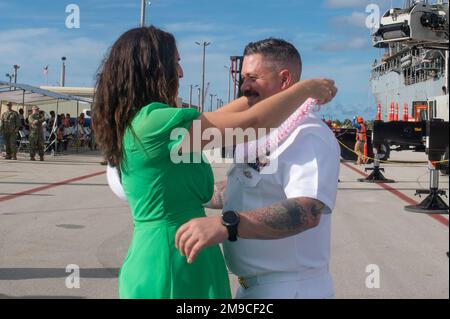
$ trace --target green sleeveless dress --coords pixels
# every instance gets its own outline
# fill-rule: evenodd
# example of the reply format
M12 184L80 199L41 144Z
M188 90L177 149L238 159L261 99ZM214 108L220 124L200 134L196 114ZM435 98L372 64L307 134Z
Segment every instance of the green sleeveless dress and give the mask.
M147 298L156 299L183 298L195 299L218 298L222 299L231 298L230 286L223 256L218 245L207 248L200 252L193 264L188 264L185 257L181 256L174 243L177 229L183 224L191 219L206 216L202 204L209 201L213 193L213 175L209 163L174 163L171 159L171 155L178 155L178 148L183 136L171 141L171 132L177 128L189 129L192 123L200 114L194 109L173 108L161 103L153 103L140 110L133 120L130 128L126 130L123 141L124 149L124 160L121 166L122 182L131 210L134 226L133 238L119 275L119 298ZM194 158L194 153L187 155Z

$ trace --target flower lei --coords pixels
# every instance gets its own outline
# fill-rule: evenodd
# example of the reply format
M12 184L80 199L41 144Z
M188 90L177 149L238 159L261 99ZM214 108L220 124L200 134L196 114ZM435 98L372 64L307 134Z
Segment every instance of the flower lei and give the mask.
M287 140L287 139L300 124L302 120L312 112L317 112L321 110L317 100L311 98L306 101L277 129L270 134L269 137L265 136L258 140L251 141L248 143L244 143L237 146L236 159L236 163L245 163L256 162L258 166L265 166L265 158L273 152L276 148Z

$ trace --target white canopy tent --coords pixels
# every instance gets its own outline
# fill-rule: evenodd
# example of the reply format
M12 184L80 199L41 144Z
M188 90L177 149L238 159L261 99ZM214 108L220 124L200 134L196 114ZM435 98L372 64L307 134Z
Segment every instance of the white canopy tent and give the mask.
M64 101L74 101L88 103L92 104L92 99L79 97L70 95L52 92L48 90L41 89L41 88L23 84L12 83L0 81L0 101L5 101L23 105L28 104L37 105L41 105L53 103L56 103L61 100Z
M8 102L12 102L16 105L22 105L25 109L25 105L34 105L38 106L52 104L56 104L56 114L59 114L58 109L60 102L66 102L71 101L76 102L77 114L79 114L80 103L85 103L92 104L93 100L89 98L75 96L66 94L51 92L51 91L24 84L12 83L0 81L0 115L2 112L2 106ZM56 129L56 120L52 132L53 134ZM76 124L78 127L78 122Z

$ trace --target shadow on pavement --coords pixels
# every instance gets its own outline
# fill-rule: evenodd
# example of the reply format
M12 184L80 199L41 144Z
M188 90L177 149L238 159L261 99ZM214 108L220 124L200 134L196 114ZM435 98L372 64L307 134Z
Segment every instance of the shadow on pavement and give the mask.
M67 273L65 268L0 268L0 280L19 280L34 279L57 278L61 278L69 276L72 273L68 272ZM80 278L118 278L119 268L80 268Z

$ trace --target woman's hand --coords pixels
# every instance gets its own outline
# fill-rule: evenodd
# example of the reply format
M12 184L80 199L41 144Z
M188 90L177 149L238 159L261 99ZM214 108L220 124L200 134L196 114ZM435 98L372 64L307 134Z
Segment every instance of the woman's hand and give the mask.
M175 238L175 247L179 250L181 255L186 257L188 263L192 263L201 250L207 247L221 243L228 238L228 230L221 223L221 216L209 216L211 217L198 218L191 220L180 227L177 231Z
M318 100L319 104L323 105L331 101L335 97L337 93L337 89L333 80L327 79L310 79L308 80L304 80L299 83L308 91L311 98Z

